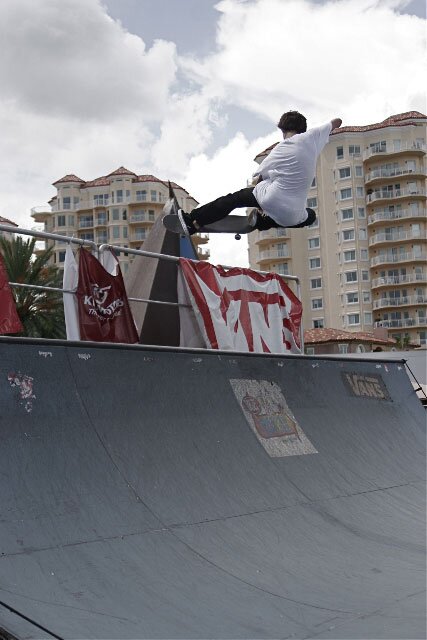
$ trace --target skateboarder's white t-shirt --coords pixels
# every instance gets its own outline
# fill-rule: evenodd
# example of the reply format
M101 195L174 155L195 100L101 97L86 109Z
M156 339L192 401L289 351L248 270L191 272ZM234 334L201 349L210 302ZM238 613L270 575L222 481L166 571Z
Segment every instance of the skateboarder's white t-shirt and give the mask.
M322 150L327 143L333 125L329 122L324 125L293 136L280 142L261 163L253 177L262 176L263 180L255 186L253 193L262 210L278 223L284 226L299 224L307 219L306 206L307 194L315 175L317 159Z

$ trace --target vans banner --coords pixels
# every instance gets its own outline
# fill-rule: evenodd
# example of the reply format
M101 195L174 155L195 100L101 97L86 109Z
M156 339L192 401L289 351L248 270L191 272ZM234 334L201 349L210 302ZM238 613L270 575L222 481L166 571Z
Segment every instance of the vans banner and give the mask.
M233 268L228 270L205 262L195 262L181 258L180 264L189 296L200 331L208 348L226 350L271 353L281 353L285 352L300 353L300 330L302 311L301 303L278 273L262 274L246 268Z

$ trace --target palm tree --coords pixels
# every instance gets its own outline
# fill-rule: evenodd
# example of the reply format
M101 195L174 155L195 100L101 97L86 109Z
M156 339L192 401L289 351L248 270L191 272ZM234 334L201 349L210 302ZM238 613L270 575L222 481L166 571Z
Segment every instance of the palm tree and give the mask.
M61 288L62 284L62 274L55 266L47 264L53 253L53 247L47 248L34 257L36 238L25 240L18 236L10 240L0 237L0 249L9 278L10 282ZM62 297L54 292L34 290L19 287L14 289L17 311L24 328L23 335L31 337L54 338L65 338L65 327Z

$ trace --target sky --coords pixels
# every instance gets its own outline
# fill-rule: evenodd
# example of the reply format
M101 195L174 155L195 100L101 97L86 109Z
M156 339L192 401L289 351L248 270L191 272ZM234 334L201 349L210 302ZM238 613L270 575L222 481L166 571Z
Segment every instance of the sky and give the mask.
M388 116L410 110L426 112L426 93L422 82L426 44L425 0L0 0L0 39L3 44L0 60L0 157L1 183L0 214L26 228L34 226L30 207L45 205L56 192L51 183L70 172L86 180L105 175L122 165L139 174L150 174L177 182L202 204L221 195L245 187L256 167L254 156L280 138L276 124L282 112L296 108L307 116L309 128L340 116L344 125L362 125L382 121ZM211 263L247 266L247 239L236 242L232 236L210 235Z

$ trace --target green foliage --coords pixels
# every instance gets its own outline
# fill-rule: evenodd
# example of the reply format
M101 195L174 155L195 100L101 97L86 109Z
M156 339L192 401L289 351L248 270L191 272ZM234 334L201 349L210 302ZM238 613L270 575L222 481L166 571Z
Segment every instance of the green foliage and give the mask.
M53 248L49 248L42 251L36 256L34 252L36 238L25 240L18 236L10 240L0 237L0 249L9 278L10 282L62 288L62 273L53 265L47 263L52 256ZM54 338L65 338L65 327L62 296L55 292L42 291L15 287L13 291L16 303L16 308L24 328L22 335L29 337Z
M399 335L396 339L396 345L398 349L404 350L408 348L410 344L410 336L406 334L399 334Z

